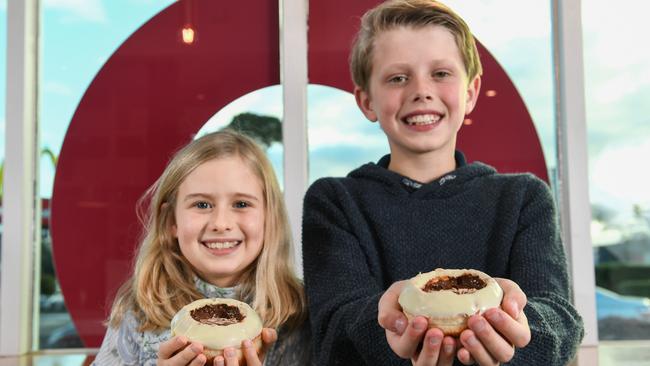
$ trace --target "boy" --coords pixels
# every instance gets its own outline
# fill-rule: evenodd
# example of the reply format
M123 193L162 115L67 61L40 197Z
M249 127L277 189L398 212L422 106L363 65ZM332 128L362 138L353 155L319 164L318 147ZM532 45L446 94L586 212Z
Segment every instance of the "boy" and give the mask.
M502 175L483 163L467 164L462 153L455 150L456 136L466 115L472 111L479 96L481 67L473 37L464 21L448 8L432 0L390 0L365 14L350 57L357 104L369 121L378 121L389 141L390 155L352 171L346 178L324 178L314 183L305 195L303 226L304 273L318 365L433 365L468 364L493 365L503 362L522 365L563 365L571 360L583 335L582 321L570 302L566 259L560 237L552 197L546 184L529 174ZM500 279L505 292L502 308L469 318L469 328L456 339L444 337L439 329L426 330L427 320L419 316L408 324L396 301L404 279L438 268L476 268Z

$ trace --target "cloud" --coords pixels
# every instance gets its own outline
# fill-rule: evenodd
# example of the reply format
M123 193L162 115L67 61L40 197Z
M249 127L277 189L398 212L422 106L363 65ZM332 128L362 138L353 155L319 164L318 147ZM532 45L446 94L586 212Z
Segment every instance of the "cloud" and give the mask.
M65 20L76 19L80 19L86 21L104 23L107 19L106 11L100 0L44 0L44 8L49 9L58 10L65 14Z
M650 138L646 137L627 141L624 144L609 146L604 149L597 155L591 159L590 170L590 183L591 201L610 207L614 206L621 211L630 211L634 204L650 205L650 191L647 186L650 181L650 170L639 167L639 158L650 156Z
M71 88L67 85L63 83L59 82L51 81L46 81L43 86L43 89L45 93L53 94L63 96L72 96L73 92Z

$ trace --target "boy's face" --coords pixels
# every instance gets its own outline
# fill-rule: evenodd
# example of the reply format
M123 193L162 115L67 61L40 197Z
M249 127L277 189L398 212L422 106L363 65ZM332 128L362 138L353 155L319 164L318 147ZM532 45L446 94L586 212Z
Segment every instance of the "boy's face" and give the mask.
M380 33L375 40L368 90L355 89L355 96L358 104L365 116L370 120L379 122L388 139L392 155L404 158L414 158L427 154L453 153L455 148L456 134L463 122L465 117L474 107L480 86L480 76L469 82L461 55L453 36L446 28L434 25L420 28L400 27Z

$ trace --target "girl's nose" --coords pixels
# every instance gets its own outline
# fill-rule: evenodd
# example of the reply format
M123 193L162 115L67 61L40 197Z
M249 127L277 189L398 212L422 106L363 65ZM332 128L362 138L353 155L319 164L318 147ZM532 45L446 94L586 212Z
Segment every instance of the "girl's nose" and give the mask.
M231 213L226 209L215 209L212 215L210 222L210 230L217 232L224 232L231 231L234 225Z

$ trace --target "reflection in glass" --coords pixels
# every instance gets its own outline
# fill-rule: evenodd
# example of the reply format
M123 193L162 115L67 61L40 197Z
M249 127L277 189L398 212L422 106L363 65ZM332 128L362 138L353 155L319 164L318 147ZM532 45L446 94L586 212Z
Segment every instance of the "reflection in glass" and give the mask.
M591 235L593 240L597 290L596 296L599 326L599 339L606 340L650 339L650 173L644 161L650 154L650 109L647 102L650 98L650 50L626 39L634 35L648 35L650 30L643 2L624 0L617 2L617 12L625 13L625 17L612 17L608 8L609 2L602 0L583 0L582 10L583 16L585 75L585 89L588 131L590 197L592 208Z

